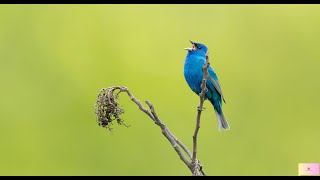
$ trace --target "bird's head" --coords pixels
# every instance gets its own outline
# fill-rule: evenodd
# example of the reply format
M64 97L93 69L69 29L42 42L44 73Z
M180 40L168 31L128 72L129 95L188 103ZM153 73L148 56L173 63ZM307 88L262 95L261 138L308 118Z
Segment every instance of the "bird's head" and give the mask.
M208 50L206 46L205 45L200 43L196 43L192 41L190 41L192 45L192 48L186 48L184 49L189 51L187 52L193 52L204 53L206 55Z

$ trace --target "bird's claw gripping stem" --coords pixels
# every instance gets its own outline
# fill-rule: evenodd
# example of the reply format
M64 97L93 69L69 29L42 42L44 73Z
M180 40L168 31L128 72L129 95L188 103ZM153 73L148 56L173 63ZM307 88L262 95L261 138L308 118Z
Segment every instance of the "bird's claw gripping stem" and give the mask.
M198 106L197 109L199 111L203 111L207 108L204 107L203 106L201 110L200 106Z

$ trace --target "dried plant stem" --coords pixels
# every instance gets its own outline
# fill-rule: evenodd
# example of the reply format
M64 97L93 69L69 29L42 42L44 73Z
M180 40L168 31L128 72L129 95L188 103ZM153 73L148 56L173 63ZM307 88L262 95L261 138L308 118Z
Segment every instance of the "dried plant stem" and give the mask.
M200 99L200 103L198 107L198 111L196 120L196 124L194 133L193 138L193 150L192 159L193 173L194 176L198 174L199 173L198 170L199 170L198 165L199 163L196 158L197 158L197 138L200 127L201 112L202 112L205 94L207 91L206 82L208 75L208 69L210 65L209 58L207 54L206 59L206 64L203 68L203 73L204 73L201 86L201 92L199 95ZM201 166L200 169L201 170L202 170Z
M100 90L97 101L95 105L95 108L99 125L102 125L103 127L111 130L112 121L116 120L120 125L124 125L122 120L118 116L124 112L120 107L118 103L118 94L125 91L130 98L139 108L143 112L150 117L153 122L160 127L162 133L167 139L170 143L183 162L189 169L193 176L205 176L205 174L199 160L197 160L197 138L200 126L200 119L204 101L204 97L207 90L206 85L206 80L208 75L207 71L210 65L209 60L207 55L207 60L206 64L203 68L204 74L201 86L202 90L200 94L200 104L198 107L198 111L195 130L193 136L193 149L192 154L186 146L177 138L173 134L168 128L160 119L157 114L151 102L145 101L149 108L149 110L137 99L134 96L127 87L123 86L113 86L108 88L104 88Z

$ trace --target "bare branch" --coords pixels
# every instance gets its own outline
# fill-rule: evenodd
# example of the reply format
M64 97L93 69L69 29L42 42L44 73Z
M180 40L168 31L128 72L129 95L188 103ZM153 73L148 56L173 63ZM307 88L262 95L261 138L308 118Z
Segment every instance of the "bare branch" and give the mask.
M203 68L203 77L201 87L201 92L199 95L200 99L200 103L198 107L198 111L197 116L195 129L193 137L193 149L192 162L191 162L193 166L193 175L197 175L201 172L204 176L204 173L200 164L196 158L197 158L197 140L198 132L200 128L200 122L201 114L203 107L204 99L206 91L207 93L206 81L208 74L208 69L210 65L209 58L207 54L206 56L206 64Z
M200 123L201 113L202 112L205 94L207 92L206 81L208 74L208 69L210 65L208 55L206 55L206 64L203 68L203 73L204 73L201 86L200 101L198 108L195 130L193 136L193 149L192 154L186 146L179 140L173 134L167 127L160 119L157 114L151 102L147 101L146 102L150 109L145 108L139 100L135 98L128 88L123 86L115 86L101 89L98 95L97 100L94 106L97 117L98 124L103 127L111 130L112 121L116 120L119 125L125 125L120 116L125 111L118 105L118 95L122 92L126 92L130 98L139 108L143 112L149 116L153 122L161 128L162 133L168 140L180 158L184 163L191 171L193 176L205 176L205 174L199 160L197 160L197 138L200 127ZM187 154L187 158L183 152L183 151Z
M118 124L122 125L123 123L119 116L121 114L125 111L119 107L118 100L118 95L122 92L126 92L130 98L139 108L142 111L150 117L156 125L158 125L161 129L162 133L168 140L181 159L186 165L192 173L194 168L192 167L191 162L185 155L183 152L184 151L191 160L191 153L187 147L177 138L173 134L167 127L160 119L157 114L151 102L147 101L146 102L150 109L150 111L142 105L142 103L137 99L134 96L129 89L123 86L112 86L114 87L105 88L101 89L98 95L97 101L94 107L96 111L98 121L100 125L111 130L112 121L117 119Z
M177 153L180 157L180 158L187 166L191 171L191 164L182 152L179 147L176 140L178 138L175 138L166 126L166 125L162 123L162 122L159 118L154 109L153 105L148 101L146 101L146 103L149 107L154 117L154 119L157 125L161 128L162 132L162 133L169 141ZM183 147L184 147L186 148L187 147L183 145ZM182 144L180 141L178 142Z
M190 159L192 158L192 155L188 148L179 140L178 141L178 137L177 139L169 130L168 132L172 138L176 141L176 143L180 145L182 149L183 149Z

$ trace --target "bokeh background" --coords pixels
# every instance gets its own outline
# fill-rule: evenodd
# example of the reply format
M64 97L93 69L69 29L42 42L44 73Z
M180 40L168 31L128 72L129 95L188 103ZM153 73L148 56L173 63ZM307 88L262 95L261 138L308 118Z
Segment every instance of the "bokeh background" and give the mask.
M191 149L197 107L200 99L188 88L183 75L183 67L186 51L182 49L190 46L189 39L206 44L209 48L212 65L217 73L227 102L223 108L231 127L230 131L218 132L215 114L211 104L206 101L199 135L198 156L208 175L298 175L298 163L309 162L320 162L320 123L319 119L320 85L320 5L315 5L0 5L0 143L0 175L190 175L189 171L160 132L159 128L125 96L121 96L120 101L125 110L123 118L130 127L119 126L115 124L112 133L97 125L93 105L100 88L118 85L127 86L140 101L149 100L154 104L161 120Z

